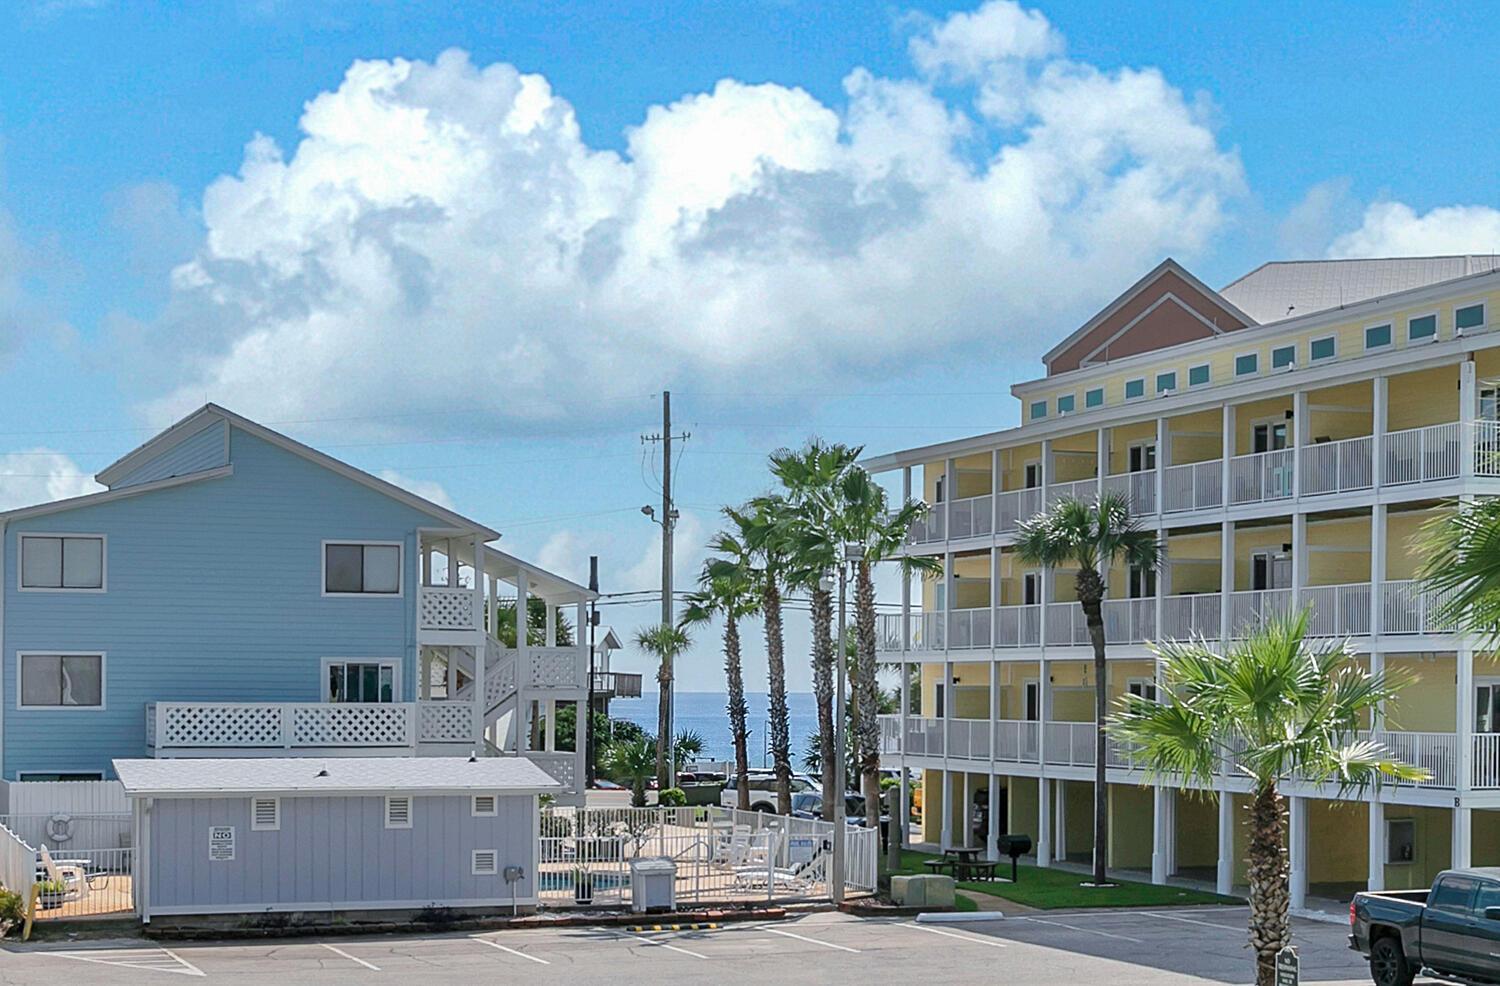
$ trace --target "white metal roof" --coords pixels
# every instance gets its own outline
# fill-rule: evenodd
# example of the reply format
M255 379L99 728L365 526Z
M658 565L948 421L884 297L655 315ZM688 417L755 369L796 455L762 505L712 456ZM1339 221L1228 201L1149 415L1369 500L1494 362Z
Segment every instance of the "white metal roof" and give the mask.
M1500 268L1500 257L1478 255L1267 262L1224 288L1219 293L1262 324L1347 306L1367 300Z
M128 796L246 795L253 794L406 794L468 792L548 793L561 790L561 784L525 757L363 757L307 758L187 759L116 759L113 766Z

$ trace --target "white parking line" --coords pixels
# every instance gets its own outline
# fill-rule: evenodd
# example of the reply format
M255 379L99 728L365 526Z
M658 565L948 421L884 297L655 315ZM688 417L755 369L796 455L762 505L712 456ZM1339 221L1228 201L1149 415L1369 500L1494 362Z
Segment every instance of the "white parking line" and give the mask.
M1072 925L1061 922L1030 917L1022 916L1018 919L1021 920L1060 927L1083 933L1141 944L1145 943L1141 939Z
M825 947L850 953L859 954L859 949L849 947L800 935L779 929L768 927L759 927L758 930L809 943L820 945Z
M901 926L973 943L1002 948L1008 947L1006 943L992 940L953 932L911 922L902 922Z
M549 961L506 946L487 938L476 936L471 936L471 940L481 943L510 954L544 965L550 965Z
M1238 927L1191 919L1172 914L1153 912L1136 912L1145 916L1160 918L1206 927L1235 932L1245 932L1246 928L1242 926Z
M39 953L83 962L203 977L205 973L169 949L152 949L102 950L94 955L75 952L43 952ZM126 956L122 958L110 958L101 956L122 953ZM171 962L163 961L162 954Z
M365 960L359 958L339 948L327 943L318 943L324 948L348 960L373 971L380 971L379 967Z
M676 952L700 959L708 959L704 955L660 941L624 932L614 931L616 935L628 939L634 940L650 946L661 947Z

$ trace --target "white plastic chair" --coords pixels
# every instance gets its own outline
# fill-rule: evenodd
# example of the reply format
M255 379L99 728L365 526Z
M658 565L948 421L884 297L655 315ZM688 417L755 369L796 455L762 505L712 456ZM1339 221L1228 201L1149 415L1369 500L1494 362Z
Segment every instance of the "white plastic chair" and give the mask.
M62 902L81 901L87 898L90 888L87 870L88 861L80 859L55 860L44 843L39 850L39 860L47 882L64 884L65 890L61 897Z

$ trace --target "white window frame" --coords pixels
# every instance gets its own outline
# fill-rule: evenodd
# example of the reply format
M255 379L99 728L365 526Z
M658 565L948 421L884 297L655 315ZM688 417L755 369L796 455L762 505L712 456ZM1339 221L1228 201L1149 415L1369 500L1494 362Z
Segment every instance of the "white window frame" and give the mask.
M471 876L491 876L498 875L500 871L500 866L498 854L498 849L471 849ZM480 855L487 855L490 859L491 867L487 869L480 869Z
M1405 319L1406 327L1406 335L1405 340L1408 345L1421 345L1435 342L1439 339L1441 328L1440 312L1433 310L1410 315ZM1429 336L1421 338L1413 338L1411 334L1411 326L1413 321L1428 317L1433 318L1434 332Z
M1123 388L1124 400L1128 402L1144 400L1148 397L1150 393L1146 387L1146 377L1139 377L1137 378L1127 379L1124 383ZM1141 393L1133 397L1129 395L1130 384L1139 383L1141 386Z
M1234 379L1255 376L1260 375L1259 351L1248 351L1234 354L1231 364ZM1239 360L1247 357L1253 358L1255 362L1255 368L1247 372L1241 372L1239 368Z
M353 538L334 538L321 540L319 548L320 591L323 598L357 599L402 599L405 595L405 542L398 540L368 540ZM393 593L371 592L331 592L327 590L327 548L332 545L357 546L397 547L398 553L398 571L397 590Z
M1154 374L1153 382L1154 386L1154 391L1157 396L1163 396L1176 393L1179 389L1179 377L1177 369L1159 371ZM1171 386L1165 388L1161 387L1162 377L1171 376Z
M320 678L317 691L323 697L319 700L324 704L394 704L402 701L402 662L400 658L382 657L351 657L323 657L320 663ZM328 693L329 672L333 665L345 665L350 664L373 664L392 667L393 692L391 703L333 703Z
M1395 320L1381 320L1364 325L1362 330L1363 352L1381 352L1391 350L1395 345ZM1374 346L1369 345L1369 331L1385 327L1390 332L1390 339L1386 344Z
M63 775L77 775L79 779L104 781L104 772L91 770L70 770L66 769L52 770L33 770L17 771L17 781L28 781L42 776ZM45 708L55 708L49 706ZM88 775L85 779L84 775Z
M105 534L85 532L26 531L18 534L18 541L16 567L16 587L19 592L34 593L100 594L107 592L108 586L108 538ZM33 538L65 539L69 538L98 540L101 544L101 584L98 588L80 587L28 587L24 585L23 570L23 558L26 540Z
M1132 694L1131 690L1132 686L1141 686L1141 693L1138 697L1144 698L1154 702L1159 700L1160 688L1155 678L1147 676L1132 676L1127 679L1125 693ZM1149 696L1145 693L1147 688L1152 692Z
M1041 722L1043 713L1042 703L1043 699L1039 678L1026 678L1021 681L1021 706L1019 713L1021 721L1032 722ZM1027 719L1028 696L1035 690L1037 719Z
M1210 386L1212 382L1212 368L1210 363L1204 363L1196 364L1189 367L1186 382L1187 388L1192 389ZM1199 383L1192 382L1192 378L1193 370L1204 369L1208 370L1208 378Z
M1057 413L1060 416L1077 413L1077 397L1076 393L1060 395L1056 398ZM1072 408L1066 410L1061 406L1064 399L1072 400L1073 404Z
M1336 334L1331 334L1308 340L1309 364L1316 364L1336 360L1338 356L1338 338ZM1329 341L1333 343L1334 350L1331 355L1319 357L1313 355L1313 346L1323 341Z
M281 797L271 797L251 796L250 801L250 831L279 831L281 827ZM274 811L274 821L269 824L263 824L259 822L256 807L256 802L272 802Z
M100 650L44 650L30 649L16 652L15 686L16 706L17 711L76 712L101 712L107 709L107 652ZM98 657L100 661L100 703L96 705L29 705L24 703L24 692L22 688L24 658L33 656L42 657L52 656L65 657Z
M1045 398L1040 400L1033 400L1028 403L1028 421L1035 421L1044 420L1048 415L1048 410L1051 402ZM1036 413L1040 407L1041 414Z
M499 800L496 794L471 795L471 817L498 817L498 808ZM491 807L490 811L482 811L479 803L481 798L489 799Z
M1457 324L1457 314L1461 310L1477 307L1481 310L1481 320L1479 325L1470 327L1461 331L1476 331L1484 329L1489 324L1487 301L1480 300L1471 302L1454 305L1453 327L1456 335L1459 331Z
M384 813L383 820L385 829L398 830L408 830L413 827L414 805L414 798L410 795L386 795L383 802ZM397 823L393 824L391 818L391 806L394 801L406 801L406 820L404 824Z
M1295 341L1287 344L1272 345L1270 352L1270 372L1275 373L1289 372L1298 366L1298 345ZM1292 349L1292 359L1288 364L1278 367L1274 364L1277 352L1287 349Z
M1106 404L1107 396L1105 388L1101 387L1089 388L1085 390L1084 397L1084 410L1088 410L1092 408L1103 408ZM1096 404L1090 404L1088 397L1093 393L1099 393L1099 402Z

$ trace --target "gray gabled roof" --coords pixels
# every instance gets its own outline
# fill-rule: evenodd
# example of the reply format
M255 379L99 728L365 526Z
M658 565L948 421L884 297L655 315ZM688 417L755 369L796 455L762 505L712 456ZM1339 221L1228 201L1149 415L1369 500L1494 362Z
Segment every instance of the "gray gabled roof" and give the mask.
M561 790L561 784L529 760L522 757L352 757L332 758L182 759L116 759L112 764L128 796L217 796L263 794L306 795L433 794L470 792L549 793Z
M1286 261L1268 262L1226 286L1219 293L1262 324L1352 305L1364 301L1500 268L1500 259L1492 255L1456 255L1448 256Z

